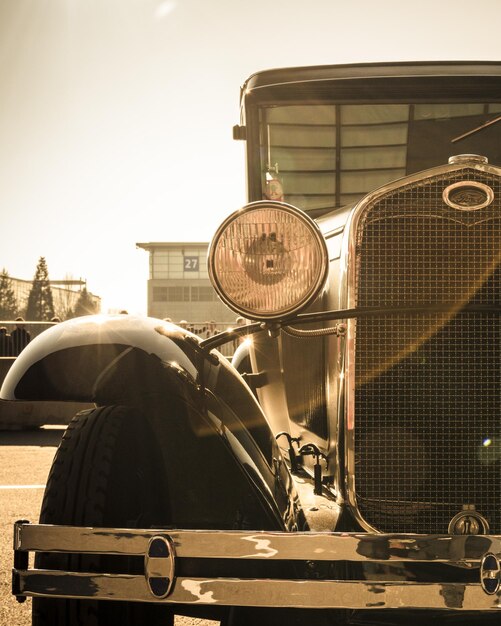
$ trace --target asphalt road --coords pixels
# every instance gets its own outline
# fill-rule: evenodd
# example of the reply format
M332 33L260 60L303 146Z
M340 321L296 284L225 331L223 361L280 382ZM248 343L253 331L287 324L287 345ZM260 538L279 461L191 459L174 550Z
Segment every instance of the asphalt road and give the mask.
M51 463L63 432L61 427L45 427L34 431L0 431L0 626L31 626L31 598L20 605L11 594L12 542L12 530L15 520L26 519L37 523L44 489ZM176 626L213 626L219 622L180 617L176 617Z

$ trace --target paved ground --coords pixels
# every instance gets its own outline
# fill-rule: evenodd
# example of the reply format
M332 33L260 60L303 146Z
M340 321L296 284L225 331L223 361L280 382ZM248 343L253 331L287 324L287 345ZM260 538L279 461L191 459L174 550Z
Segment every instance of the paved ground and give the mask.
M57 429L42 429L34 432L16 432L0 431L0 624L9 624L13 626L28 626L31 622L31 599L20 605L10 594L12 558L12 525L18 519L27 519L37 522L43 491L43 486L46 481L51 462L63 430Z
M39 511L43 494L43 490L54 454L63 430L57 427L47 427L34 431L17 432L13 431L0 431L0 625L19 626L29 626L31 622L31 598L20 605L11 595L12 539L12 526L17 519L28 519L33 522L38 521ZM214 626L216 622L178 617L175 626Z

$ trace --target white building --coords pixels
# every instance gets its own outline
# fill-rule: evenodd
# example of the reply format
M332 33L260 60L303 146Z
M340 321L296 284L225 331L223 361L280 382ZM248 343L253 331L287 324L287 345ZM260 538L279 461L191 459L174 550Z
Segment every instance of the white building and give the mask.
M66 318L68 312L75 308L80 296L82 288L86 286L85 280L49 280L53 301L55 315L62 319ZM13 291L21 311L25 310L27 305L29 294L33 284L33 280L26 280L13 277L9 277ZM89 292L88 294L96 308L96 312L99 312L101 308L101 298Z
M201 327L207 321L215 321L219 326L235 323L236 316L218 297L209 280L207 268L207 258L208 242L153 242L151 243L137 243L136 246L149 252L148 315L157 318L169 318L175 323L184 320Z

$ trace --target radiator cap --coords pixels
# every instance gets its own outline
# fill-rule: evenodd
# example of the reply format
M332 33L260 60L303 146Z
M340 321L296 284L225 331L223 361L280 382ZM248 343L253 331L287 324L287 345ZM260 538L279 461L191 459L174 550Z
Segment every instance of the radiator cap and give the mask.
M452 164L471 163L471 162L484 164L488 164L488 158L485 156L473 154L459 154L461 155L456 155L449 157L448 163L452 165Z

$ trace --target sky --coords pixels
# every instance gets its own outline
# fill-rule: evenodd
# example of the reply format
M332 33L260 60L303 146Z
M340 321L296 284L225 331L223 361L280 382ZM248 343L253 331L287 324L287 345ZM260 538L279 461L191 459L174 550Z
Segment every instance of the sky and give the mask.
M5 268L12 277L32 280L39 257L45 256L51 279L85 279L89 290L102 298L104 313L126 308L131 313L145 314L147 307L148 252L136 248L136 242L181 241L209 241L221 220L246 202L244 144L232 141L232 126L239 121L239 88L246 78L256 71L278 67L378 61L427 60L501 60L501 38L499 34L499 0L484 0L480 3L463 0L357 0L249 0L0 0L0 269Z

